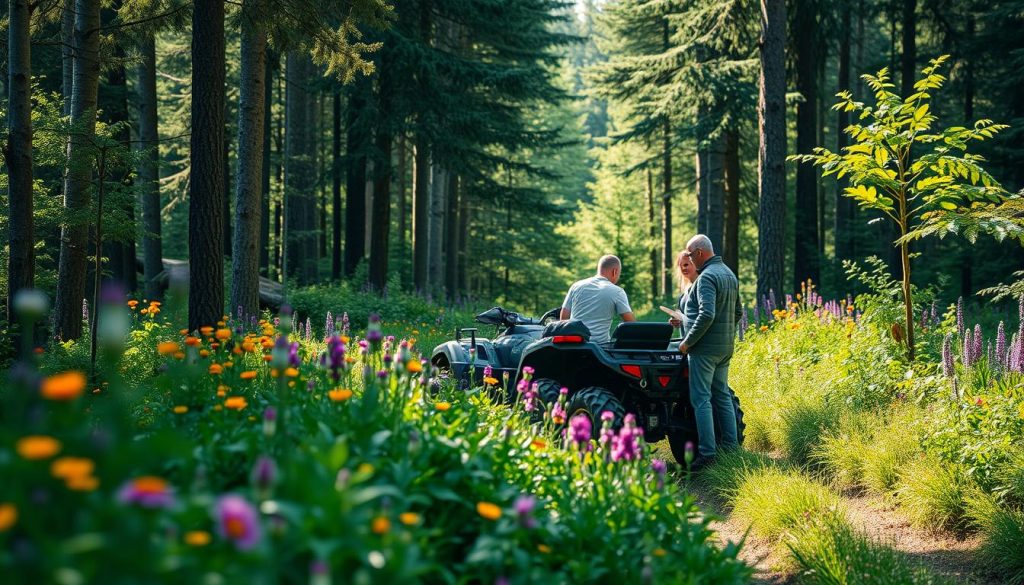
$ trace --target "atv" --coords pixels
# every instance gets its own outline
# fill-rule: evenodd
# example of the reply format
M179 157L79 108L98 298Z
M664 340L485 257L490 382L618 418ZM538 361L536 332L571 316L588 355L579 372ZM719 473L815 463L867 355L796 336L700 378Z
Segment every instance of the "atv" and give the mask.
M538 319L527 318L498 306L475 316L478 323L496 327L494 338L481 337L477 328L455 328L455 339L437 346L432 353L431 363L463 389L483 385L484 367L491 366L491 376L505 383L503 396L513 396L525 367L532 367L539 397L547 409L557 400L562 386L569 389L566 411L570 418L580 413L590 417L595 438L599 431L601 414L607 410L613 414L613 426L620 427L627 411L634 414L647 442L654 443L667 437L674 457L681 465L685 465L686 444L698 444L697 427L689 396L689 372L685 356L678 351L680 339L672 339L673 328L668 323L642 322L619 323L609 344L591 343L588 329L580 321L558 321L559 308L553 309ZM745 425L738 398L730 388L735 409L738 437L742 445Z

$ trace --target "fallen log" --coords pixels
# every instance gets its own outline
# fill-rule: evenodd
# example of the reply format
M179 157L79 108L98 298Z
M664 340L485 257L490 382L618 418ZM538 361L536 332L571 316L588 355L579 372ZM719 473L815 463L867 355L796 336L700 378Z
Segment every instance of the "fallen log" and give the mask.
M161 291L167 290L173 281L176 286L187 288L189 277L188 261L168 258L162 258L163 270L154 277ZM259 295L261 308L276 310L280 308L284 301L284 288L282 284L261 276L259 276ZM137 272L143 272L143 259L136 257Z

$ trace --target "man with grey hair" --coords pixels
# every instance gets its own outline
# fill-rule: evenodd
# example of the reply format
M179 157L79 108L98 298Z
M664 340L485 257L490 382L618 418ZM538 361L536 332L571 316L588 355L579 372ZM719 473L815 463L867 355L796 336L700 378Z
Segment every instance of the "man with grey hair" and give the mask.
M599 260L596 275L592 277L575 282L570 288L561 307L560 319L565 320L572 318L583 322L591 332L591 341L598 343L606 343L610 341L610 327L614 316L619 315L624 322L635 321L626 293L617 283L621 274L621 261L615 255L605 255Z
M714 254L712 243L706 235L700 234L690 239L683 254L688 256L699 272L698 277L680 303L683 339L678 350L687 355L689 367L690 399L695 412L699 438L698 455L691 468L694 472L704 467L713 460L716 454L715 419L719 426L721 445L726 449L738 447L738 435L734 407L728 383L728 369L733 352L736 329L742 310L738 292L738 279L718 255Z

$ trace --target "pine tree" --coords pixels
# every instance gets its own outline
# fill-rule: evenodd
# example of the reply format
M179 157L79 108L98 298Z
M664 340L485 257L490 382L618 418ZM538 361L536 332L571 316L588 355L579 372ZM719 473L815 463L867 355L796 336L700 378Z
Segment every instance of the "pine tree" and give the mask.
M782 294L784 261L786 120L785 115L785 41L786 13L785 0L761 0L761 35L760 50L761 70L759 84L758 118L759 122L759 154L758 158L759 198L757 281L757 303L771 294Z

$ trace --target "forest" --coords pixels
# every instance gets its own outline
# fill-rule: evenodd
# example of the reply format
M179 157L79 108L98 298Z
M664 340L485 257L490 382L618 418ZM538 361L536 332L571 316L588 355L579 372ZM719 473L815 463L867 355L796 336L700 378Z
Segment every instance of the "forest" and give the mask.
M1024 56L1023 0L7 0L0 14L0 297L0 475L18 479L0 491L0 566L22 582L250 581L313 582L587 582L834 583L1024 583ZM609 253L622 259L619 281L638 320L664 321L658 305L681 305L680 253L701 233L739 281L740 320L729 382L746 415L746 442L697 474L668 435L643 434L659 419L637 411L639 425L574 411L575 386L540 394L531 367L496 371L471 349L467 385L436 351L490 306L540 318Z

